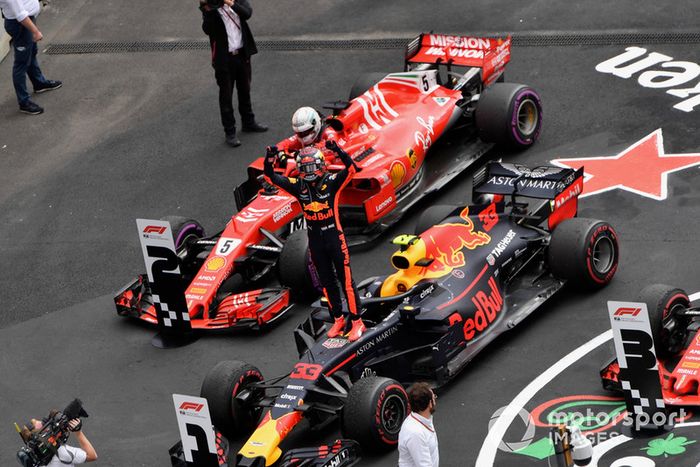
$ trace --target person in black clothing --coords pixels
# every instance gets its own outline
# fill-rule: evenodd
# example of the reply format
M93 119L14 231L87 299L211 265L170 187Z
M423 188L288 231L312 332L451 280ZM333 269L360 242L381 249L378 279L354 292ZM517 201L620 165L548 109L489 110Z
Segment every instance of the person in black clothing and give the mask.
M237 88L239 111L242 121L242 131L247 132L266 132L267 127L256 122L250 97L251 69L250 59L257 51L255 42L247 21L252 16L252 8L247 0L224 0L220 8L211 8L205 0L199 0L203 18L202 30L209 36L216 81L219 87L219 103L222 123L225 131L227 144L233 147L239 147L241 143L236 134L236 125L233 106L233 87Z
M309 247L312 260L317 271L332 315L335 321L328 333L328 337L335 337L344 333L347 324L342 313L342 303L339 282L342 287L347 303L352 325L347 337L351 342L358 339L366 329L358 312L360 300L352 275L347 244L339 219L338 210L338 194L358 169L350 156L333 141L326 141L326 148L336 153L345 165L345 169L331 174L326 171L325 159L320 149L310 146L302 149L296 159L300 178L289 178L276 173L273 166L279 151L276 146L268 147L264 165L265 176L273 183L298 199L308 226Z

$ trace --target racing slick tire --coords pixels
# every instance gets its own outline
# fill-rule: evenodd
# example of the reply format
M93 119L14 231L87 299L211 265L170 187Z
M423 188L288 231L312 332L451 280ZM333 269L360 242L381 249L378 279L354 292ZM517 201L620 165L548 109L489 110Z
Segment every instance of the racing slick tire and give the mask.
M593 289L607 285L616 273L619 259L619 248L617 234L611 225L604 221L582 218L569 218L558 224L552 233L547 253L547 261L555 277L569 281L575 286L587 289Z
M360 75L355 82L352 87L349 94L349 100L352 100L364 93L390 73L376 72L371 72Z
M208 372L202 384L200 393L201 397L207 399L213 424L228 437L236 437L249 434L255 427L261 415L262 407L257 407L252 404L264 396L264 390L253 391L245 403L235 398L244 390L249 388L251 383L263 381L262 374L256 367L241 361L221 361Z
M475 118L480 137L483 141L506 145L521 149L527 148L534 144L540 134L542 123L542 111L541 98L535 90L527 86L520 84L496 82L482 92L476 107Z
M187 253L184 257L180 255L180 265L182 274L187 276L196 274L201 264L195 264L197 259L190 255L189 244L204 237L205 233L204 229L198 221L180 216L166 216L160 219L169 222L171 226L174 244L176 252L181 253L184 249Z
M198 221L179 216L166 216L160 219L169 222L171 226L176 251L178 251L189 242L193 240L197 240L202 238L206 235L204 229Z
M678 288L661 284L655 284L645 287L640 294L640 301L646 303L649 317L650 325L657 357L667 357L672 356L683 350L687 336L687 320L676 315L675 311L680 308L684 309L690 307L690 301L686 292Z
M419 235L438 223L442 221L456 209L456 206L446 205L434 205L426 208L419 217L416 223L415 230L415 234Z
M390 449L397 446L399 433L402 423L410 411L408 397L403 387L395 380L383 377L372 376L358 380L351 388L341 414L341 429L344 436L359 442L364 449L376 451Z
M301 229L293 232L288 236L280 254L278 262L278 273L281 284L290 288L297 295L301 297L310 296L314 291L314 289L309 268L310 260L308 236L307 230Z

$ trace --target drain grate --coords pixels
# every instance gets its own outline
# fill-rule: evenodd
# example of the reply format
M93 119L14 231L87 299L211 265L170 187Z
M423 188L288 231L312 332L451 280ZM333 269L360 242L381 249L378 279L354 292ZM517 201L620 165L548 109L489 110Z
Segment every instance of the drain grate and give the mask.
M549 33L513 34L513 45L521 47L555 47L618 45L688 44L700 44L700 32L631 32L583 33ZM105 42L59 43L50 44L46 49L46 53L54 55L67 54L97 54L151 52L171 52L197 50L207 50L209 46L208 40L178 40L174 41L125 41ZM280 40L258 40L258 48L262 50L281 51L330 50L403 49L412 38L406 37L397 38L367 39L307 40L300 39Z

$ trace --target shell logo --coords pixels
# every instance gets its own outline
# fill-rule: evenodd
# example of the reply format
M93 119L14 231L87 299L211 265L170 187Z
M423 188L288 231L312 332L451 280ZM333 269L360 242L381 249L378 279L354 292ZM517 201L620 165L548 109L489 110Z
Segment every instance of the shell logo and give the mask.
M406 175L406 169L403 163L399 161L395 161L390 168L390 174L392 182L394 189L401 185Z
M207 271L214 272L221 270L225 266L226 262L224 258L218 256L214 256L216 257L211 258L206 262L205 267Z

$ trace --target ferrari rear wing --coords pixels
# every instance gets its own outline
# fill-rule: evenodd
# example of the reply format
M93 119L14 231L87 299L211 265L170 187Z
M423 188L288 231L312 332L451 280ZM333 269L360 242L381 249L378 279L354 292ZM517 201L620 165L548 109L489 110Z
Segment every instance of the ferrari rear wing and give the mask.
M473 190L474 194L514 195L540 199L547 199L554 200L559 205L564 203L570 199L578 196L583 190L583 167L577 170L547 165L531 168L518 164L495 162L491 161L474 176ZM567 190L570 186L572 190Z
M484 82L491 75L499 74L510 60L511 46L511 37L495 38L423 33L409 43L406 50L406 64L413 63L420 63L443 64L450 66L478 67L483 70Z

